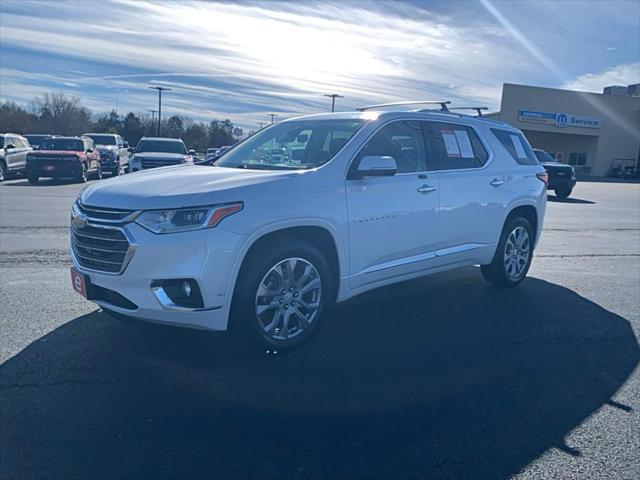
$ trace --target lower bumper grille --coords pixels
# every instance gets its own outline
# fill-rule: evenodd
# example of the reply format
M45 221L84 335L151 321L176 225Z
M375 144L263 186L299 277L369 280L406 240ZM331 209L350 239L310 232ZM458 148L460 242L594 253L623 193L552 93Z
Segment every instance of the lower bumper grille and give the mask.
M88 269L109 273L118 273L122 272L131 254L131 247L127 238L119 228L107 228L89 225L82 227L72 224L71 235L73 254L80 265Z
M164 161L153 160L149 160L143 159L141 162L142 168L145 169L155 168L180 164L181 162L177 160L175 161L170 161L162 160Z

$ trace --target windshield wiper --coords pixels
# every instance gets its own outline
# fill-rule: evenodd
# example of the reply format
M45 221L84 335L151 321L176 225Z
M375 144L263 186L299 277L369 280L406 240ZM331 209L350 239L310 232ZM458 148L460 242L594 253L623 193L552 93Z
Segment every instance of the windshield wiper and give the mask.
M309 166L295 166L275 165L261 164L241 163L233 168L245 169L268 170L294 170L309 169Z

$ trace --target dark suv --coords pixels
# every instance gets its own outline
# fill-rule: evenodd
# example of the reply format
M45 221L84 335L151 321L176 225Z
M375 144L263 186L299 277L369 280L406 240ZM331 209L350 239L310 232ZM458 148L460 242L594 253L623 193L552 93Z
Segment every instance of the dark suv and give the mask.
M575 170L572 166L560 163L544 150L540 149L533 149L534 152L540 163L548 173L548 189L553 190L558 198L565 198L569 197L576 182Z

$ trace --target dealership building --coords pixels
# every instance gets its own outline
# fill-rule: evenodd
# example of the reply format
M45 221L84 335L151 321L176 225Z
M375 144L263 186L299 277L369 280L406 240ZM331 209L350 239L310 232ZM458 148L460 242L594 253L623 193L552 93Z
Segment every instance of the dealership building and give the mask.
M626 87L618 86L605 88L602 94L511 84L503 84L500 112L487 114L487 117L501 120L522 130L533 147L545 150L561 162L573 165L581 176L606 176L613 167L639 167L640 143L640 83Z

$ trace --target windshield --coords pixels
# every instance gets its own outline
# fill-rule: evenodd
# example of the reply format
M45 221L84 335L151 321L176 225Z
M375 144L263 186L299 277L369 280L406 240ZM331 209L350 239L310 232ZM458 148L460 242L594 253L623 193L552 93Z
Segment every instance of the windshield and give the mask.
M555 159L545 151L536 149L534 152L540 163L557 163L557 160Z
M274 125L256 134L228 152L215 162L216 166L236 168L265 169L309 169L322 165L331 159L365 122L356 118L345 120L311 120L289 121Z
M169 153L182 154L187 155L187 150L183 143L179 141L146 140L141 140L138 144L135 151L136 153L151 152Z
M94 141L95 145L116 145L116 141L115 136L111 135L95 135L91 134L93 135L85 135L89 137Z
M54 139L50 139L44 140L40 146L39 150L53 150L76 151L84 151L84 145L82 140L78 139L71 139L58 138Z

